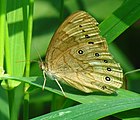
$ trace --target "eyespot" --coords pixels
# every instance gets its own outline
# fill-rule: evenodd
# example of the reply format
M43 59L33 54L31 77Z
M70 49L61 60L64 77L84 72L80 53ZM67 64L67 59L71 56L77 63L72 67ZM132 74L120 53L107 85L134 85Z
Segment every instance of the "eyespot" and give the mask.
M88 44L94 44L94 42L88 42Z
M90 36L89 35L85 35L85 38L90 38Z
M99 55L99 53L95 53L95 56L98 57Z
M80 54L83 54L83 51L82 50L78 50L79 55Z
M85 30L82 30L82 32L85 32Z
M107 71L111 71L111 68L107 68Z
M105 77L106 82L107 81L110 81L111 80L110 77L106 76L108 77Z
M79 27L82 27L82 25L79 25Z
M103 61L106 63L108 63L108 61L106 60Z

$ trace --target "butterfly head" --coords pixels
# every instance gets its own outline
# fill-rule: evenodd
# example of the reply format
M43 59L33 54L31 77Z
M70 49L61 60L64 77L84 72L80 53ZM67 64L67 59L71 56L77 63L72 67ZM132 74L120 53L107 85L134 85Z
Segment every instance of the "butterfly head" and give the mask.
M42 71L48 71L47 68L47 63L42 61L39 62L39 67L40 67Z

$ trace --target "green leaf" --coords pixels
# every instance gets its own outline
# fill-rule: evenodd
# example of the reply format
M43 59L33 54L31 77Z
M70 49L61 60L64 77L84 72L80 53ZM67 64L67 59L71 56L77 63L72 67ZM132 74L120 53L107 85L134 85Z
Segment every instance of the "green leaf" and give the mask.
M118 112L124 111L126 110L135 108L140 107L140 97L130 97L132 98L125 100L127 99L116 100L112 101L111 99L108 101L103 101L101 102L99 101L95 103L89 103L83 104L68 108L54 112L41 116L31 119L32 120L42 120L40 119L47 120L55 120L70 119L79 120L81 119L86 120L84 119L92 120L96 120L102 118L106 116L111 115Z
M116 38L130 26L140 18L140 1L136 0L137 1L131 0L127 0L127 2L126 2L115 11L110 17L105 20L99 25L101 33L101 35L102 35L107 39L108 43L111 43Z
M133 109L136 108L140 108L140 95L136 93L129 91L121 89L117 90L117 92L118 93L109 95L101 93L95 93L87 94L74 89L73 88L66 85L62 84L62 86L65 92L67 98L71 99L80 103L84 103L81 105L77 105L79 106L72 107L62 110L45 115L45 118L49 119L50 118L62 119L63 117L66 118L80 119L84 117L90 119L92 118L97 119L110 115L127 110ZM12 79L28 83L31 85L42 88L43 78L37 77L4 77L2 78ZM58 94L63 95L58 86L56 82L48 79L47 81L47 85L45 88L45 89L55 93ZM40 117L37 119L41 119ZM80 113L79 111L80 109Z
M115 116L124 120L139 120L140 118L140 108L136 108L138 109L134 109L126 111L119 113L115 114Z
M1 86L0 89L0 106L1 104L0 109L0 120L9 120L10 119L9 110L9 103L7 94L7 90L6 92Z
M24 28L23 30L24 22L25 22L23 19L23 10L22 5L23 7L22 1L18 2L15 0L11 0L13 1L5 1L6 7L6 12L8 13L5 13L6 18L5 21L5 29L2 30L5 31L5 42L4 40L5 46L4 45L5 53L5 66L4 66L6 73L10 74L8 75L19 76L23 76L24 72L25 62L21 62L21 61L25 61L25 49L24 32ZM10 80L6 81L2 81L1 83L2 87L6 88L5 91L3 90L5 92L8 99L8 103L4 106L6 107L8 106L7 114L10 116L9 120L14 120L18 118L20 107L21 101L24 94L23 93L24 89L22 88L25 86L18 81ZM7 88L9 90L6 92ZM1 93L2 91L2 90L0 91Z
M16 2L16 0L12 0L14 1L8 1L7 6L9 12L7 14L7 20L8 32L7 34L9 35L6 41L6 46L7 44L6 51L10 53L8 55L7 53L5 57L6 61L9 60L6 67L7 71L9 72L9 68L11 73L7 73L14 76L23 76L24 72L25 62L21 62L21 61L25 61L25 48L24 41L23 22L23 11L21 5L22 7L22 2ZM14 87L19 85L20 83L21 82L13 81L7 81L9 82L8 85L9 88L14 88ZM2 83L3 88L4 87L7 87L7 82L6 84L4 80ZM11 5L12 4L14 5Z

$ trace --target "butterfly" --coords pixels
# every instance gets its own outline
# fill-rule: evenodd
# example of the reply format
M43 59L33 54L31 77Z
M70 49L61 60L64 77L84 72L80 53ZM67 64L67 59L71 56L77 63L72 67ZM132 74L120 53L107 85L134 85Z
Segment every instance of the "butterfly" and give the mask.
M97 21L90 15L87 13L83 11L79 11L71 15L62 23L53 36L48 48L45 59L45 62L40 62L40 66L43 71L44 79L43 89L45 86L46 80L46 76L48 76L56 81L63 93L65 96L65 94L61 86L58 81L62 81L67 84L86 93L94 92L97 91L101 91L108 94L114 93L117 89L121 87L123 83L123 72L121 68L119 63L117 63L109 52L108 50L108 46L105 38L102 37L99 33L99 29Z

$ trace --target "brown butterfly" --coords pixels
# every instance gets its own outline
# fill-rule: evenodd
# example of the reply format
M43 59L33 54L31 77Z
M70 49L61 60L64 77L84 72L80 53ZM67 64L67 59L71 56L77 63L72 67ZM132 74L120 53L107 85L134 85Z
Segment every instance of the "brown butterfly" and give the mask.
M43 88L44 88L46 80L46 75L56 80L64 95L65 95L63 90L58 81L62 81L70 85L75 88L87 93L93 92L96 91L101 91L109 94L113 93L117 89L121 87L123 83L123 73L121 68L119 64L115 62L115 61L110 53L109 53L107 44L106 39L99 35L99 30L97 21L91 16L87 13L83 11L79 11L69 16L62 24L55 33L52 39L48 48L45 60L45 62L41 62L41 67L43 71L44 77L44 83Z

